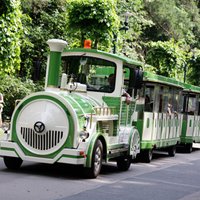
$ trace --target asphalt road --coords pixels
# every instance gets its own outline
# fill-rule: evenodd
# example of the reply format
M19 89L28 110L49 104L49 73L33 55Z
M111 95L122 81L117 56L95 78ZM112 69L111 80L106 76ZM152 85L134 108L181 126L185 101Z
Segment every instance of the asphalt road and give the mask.
M115 162L104 165L101 173L97 179L84 179L81 174L82 174L81 167L62 165L49 165L25 162L18 171L9 171L4 165L2 158L0 158L0 200L85 200L137 200L200 200L200 181L199 177L200 171L200 146L197 146L191 154L177 153L175 158L168 157L165 153L159 154L155 154L153 161L149 164L138 162L132 164L130 170L126 172L118 172Z

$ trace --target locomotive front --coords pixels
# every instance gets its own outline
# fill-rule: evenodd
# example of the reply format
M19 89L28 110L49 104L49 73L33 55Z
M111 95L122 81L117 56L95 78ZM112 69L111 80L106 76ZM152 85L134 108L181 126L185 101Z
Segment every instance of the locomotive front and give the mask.
M13 168L18 167L16 161L13 157L25 160L35 161L45 163L64 162L62 163L81 164L85 164L85 156L83 152L85 152L87 147L86 143L82 142L85 132L85 137L88 137L87 133L84 129L87 125L87 119L85 116L94 112L93 107L94 107L93 103L89 99L77 94L67 94L61 91L57 92L38 92L27 97L18 104L12 117L10 134L8 140L9 141L1 141L1 155L4 155L5 164L9 168Z
M16 107L11 120L11 127L5 140L0 140L0 154L4 159L5 164L8 168L13 169L19 168L24 160L51 164L57 162L84 166L84 171L86 176L92 178L97 177L100 172L103 161L116 161L117 165L120 170L126 170L130 167L131 161L139 152L139 134L136 128L132 126L133 122L132 116L134 109L135 101L124 89L126 83L124 67L127 69L127 73L129 78L127 87L130 86L130 92L134 95L133 91L134 82L132 78L135 73L134 67L136 63L116 55L96 50L88 49L65 50L66 42L62 40L52 39L47 42L50 47L46 76L45 91L32 94L23 99Z
M32 94L21 101L17 106L12 116L10 130L7 134L7 139L0 141L0 155L4 157L4 161L7 167L12 169L20 167L23 160L34 161L44 163L53 163L58 162L65 163L86 165L86 152L88 148L88 143L84 140L90 136L86 129L88 125L88 115L94 114L94 108L97 104L92 100L90 98L78 93L72 93L69 91L63 90L58 87L59 70L61 57L61 53L66 44L66 42L59 40L52 40L49 44L51 49L50 58L47 71L46 84L46 90L43 92L39 92Z

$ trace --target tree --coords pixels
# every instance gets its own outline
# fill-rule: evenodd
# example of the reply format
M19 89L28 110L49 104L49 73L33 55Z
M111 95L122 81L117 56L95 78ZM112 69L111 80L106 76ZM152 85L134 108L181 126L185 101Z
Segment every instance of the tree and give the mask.
M186 66L187 72L187 78L188 82L189 82L194 85L200 86L200 81L199 76L200 78L200 72L199 68L200 64L200 50L198 49L194 49L192 50L194 51L190 52Z
M79 40L79 44L78 41L73 45L79 46L83 46L84 39L90 39L93 41L93 45L96 49L98 44L100 44L99 48L107 49L111 48L113 33L118 31L119 23L118 17L116 13L116 1L114 0L69 0L67 5L68 19L68 31L70 36L75 35Z
M19 78L18 78L14 76L6 75L0 79L0 91L4 96L4 103L5 103L3 111L3 116L4 120L6 115L7 116L10 117L12 114L15 107L15 101L23 98L30 93L40 89L42 89L38 87L38 89L35 84L30 80L23 81Z
M144 5L143 0L118 0L118 3L117 12L120 17L121 24L120 25L120 31L118 34L118 40L117 45L118 49L118 53L121 53L120 52L125 55L132 58L137 58L143 61L144 61L143 42L143 40L141 40L143 32L148 27L152 25L152 20L147 18L147 14L144 8ZM129 14L128 23L128 27L125 27L125 18L124 14L128 12Z
M45 76L47 56L48 46L45 42L49 39L56 38L67 40L66 31L66 1L64 0L21 0L22 4L23 16L22 21L24 29L23 30L23 38L21 58L22 60L22 67L20 73L20 77L27 77L31 78L35 81L44 79Z
M146 58L146 62L151 65L153 66L151 70L155 73L161 75L168 77L172 77L183 81L184 75L183 70L184 72L184 65L185 65L187 61L187 57L186 50L183 50L183 46L185 46L181 43L176 43L172 38L172 40L164 42L160 41L156 42L149 42L148 44ZM147 69L146 69L144 70L149 70Z
M20 6L20 1L18 0L2 0L0 6L0 76L2 76L6 74L15 74L20 68L20 61L21 63L20 55L21 51L20 49L21 43L20 39L22 31L21 17Z

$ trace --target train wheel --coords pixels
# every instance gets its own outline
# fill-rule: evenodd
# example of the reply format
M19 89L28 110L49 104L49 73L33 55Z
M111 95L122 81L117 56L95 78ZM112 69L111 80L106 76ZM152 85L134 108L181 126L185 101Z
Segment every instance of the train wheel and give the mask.
M13 170L19 169L22 163L23 162L21 158L9 157L4 157L4 162L7 168Z
M186 153L191 153L193 149L192 146L193 148L193 144L191 143L189 143L185 145L185 149Z
M168 153L170 157L174 157L176 153L176 146L171 146L170 148L169 146Z
M90 168L86 168L84 169L85 177L90 178L96 178L99 174L101 170L102 165L103 151L103 146L100 140L97 140L94 147L92 155L92 166Z
M149 150L144 150L142 153L142 160L147 163L150 163L152 159L153 155L153 150L151 149L147 149Z
M119 157L117 160L117 166L120 171L127 171L130 167L132 158L131 160L131 156L122 156L124 157Z

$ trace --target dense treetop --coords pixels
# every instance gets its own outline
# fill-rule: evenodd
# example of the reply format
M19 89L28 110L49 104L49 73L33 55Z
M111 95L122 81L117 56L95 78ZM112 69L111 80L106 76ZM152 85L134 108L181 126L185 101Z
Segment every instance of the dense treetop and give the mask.
M0 11L0 75L15 75L25 79L30 78L36 81L44 81L46 64L47 48L46 41L51 38L58 38L67 40L70 47L78 47L82 46L83 40L90 38L93 42L93 48L96 48L108 51L116 51L116 53L125 55L132 58L136 58L152 66L144 69L150 70L158 74L176 78L183 81L184 77L183 70L187 71L186 82L200 85L198 78L200 74L198 69L200 57L200 16L199 12L200 6L199 0L105 0L1 0ZM128 24L125 20L125 13L129 13Z

